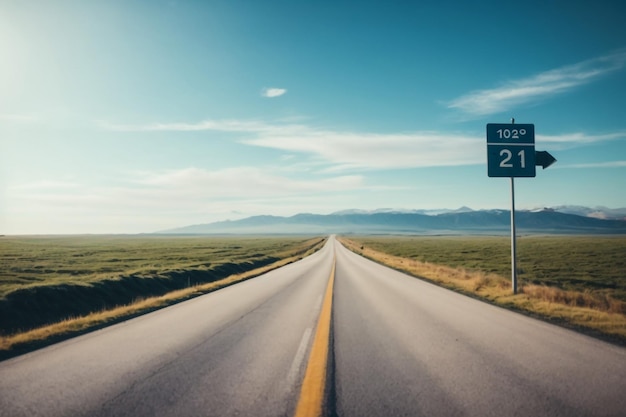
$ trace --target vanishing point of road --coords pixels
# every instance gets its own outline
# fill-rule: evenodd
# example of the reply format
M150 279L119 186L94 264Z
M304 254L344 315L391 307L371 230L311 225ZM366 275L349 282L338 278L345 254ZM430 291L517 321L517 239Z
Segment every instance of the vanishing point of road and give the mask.
M341 416L568 416L626 416L626 349L469 298L384 267L348 251L331 236L323 249L300 261L261 276L161 310L0 363L0 416L14 417L23 416L310 416L322 413Z

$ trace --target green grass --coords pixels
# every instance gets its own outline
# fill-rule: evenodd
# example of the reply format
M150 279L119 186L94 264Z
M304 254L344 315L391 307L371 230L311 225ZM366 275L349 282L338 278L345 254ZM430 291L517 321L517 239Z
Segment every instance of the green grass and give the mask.
M88 283L122 275L141 274L157 274L169 271L195 269L206 270L215 265L280 255L301 243L305 238L235 238L193 237L74 236L70 237L5 237L0 239L0 298L17 289L31 286L73 283Z
M28 237L11 236L0 238L0 335L17 333L63 320L130 304L139 299L158 296L181 289L213 282L234 274L239 274L271 264L279 260L305 252L321 240L302 237L190 237L140 236L54 236Z
M530 284L545 285L571 291L591 292L611 296L616 299L626 302L626 236L522 236L517 238L518 277L519 285ZM401 257L432 263L497 274L506 277L511 277L511 266L510 237L463 236L423 237L417 236L397 237L359 237L350 239L373 249Z

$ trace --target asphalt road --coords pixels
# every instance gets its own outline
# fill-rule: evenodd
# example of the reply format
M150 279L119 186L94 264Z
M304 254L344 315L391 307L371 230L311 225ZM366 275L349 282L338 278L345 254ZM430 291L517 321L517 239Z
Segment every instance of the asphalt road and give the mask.
M332 266L334 245L331 241L320 251L307 258L264 275L135 319L25 355L0 363L0 416L14 417L23 416L134 416L273 416L291 415L295 406L306 361L306 356Z
M151 314L0 363L0 416L290 416L294 413L326 285L336 256L332 320L332 368L329 376L334 384L335 403L329 405L341 416L624 416L626 408L626 349L621 348L459 295L383 267L351 253L331 239L321 251L301 261L262 276Z

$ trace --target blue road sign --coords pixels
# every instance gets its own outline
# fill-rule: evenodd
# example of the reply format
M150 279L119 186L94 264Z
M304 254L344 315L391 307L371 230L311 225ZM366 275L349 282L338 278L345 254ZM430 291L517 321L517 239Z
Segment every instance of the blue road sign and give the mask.
M499 124L491 123L487 125L487 145L488 177L536 177L535 160L535 139L534 124Z

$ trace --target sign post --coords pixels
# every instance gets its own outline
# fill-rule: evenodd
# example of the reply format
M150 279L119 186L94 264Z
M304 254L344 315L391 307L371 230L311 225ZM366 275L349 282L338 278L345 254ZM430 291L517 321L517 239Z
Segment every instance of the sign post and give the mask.
M486 127L487 140L488 177L509 177L511 186L511 267L512 289L513 293L517 294L517 276L515 208L514 177L536 177L536 164L546 168L557 160L546 151L535 151L535 129L534 124L515 124L515 120L511 119L511 124L488 123Z
M512 290L513 294L517 294L517 273L516 238L515 213L515 204L514 181L514 177L510 177L511 191L511 276Z

